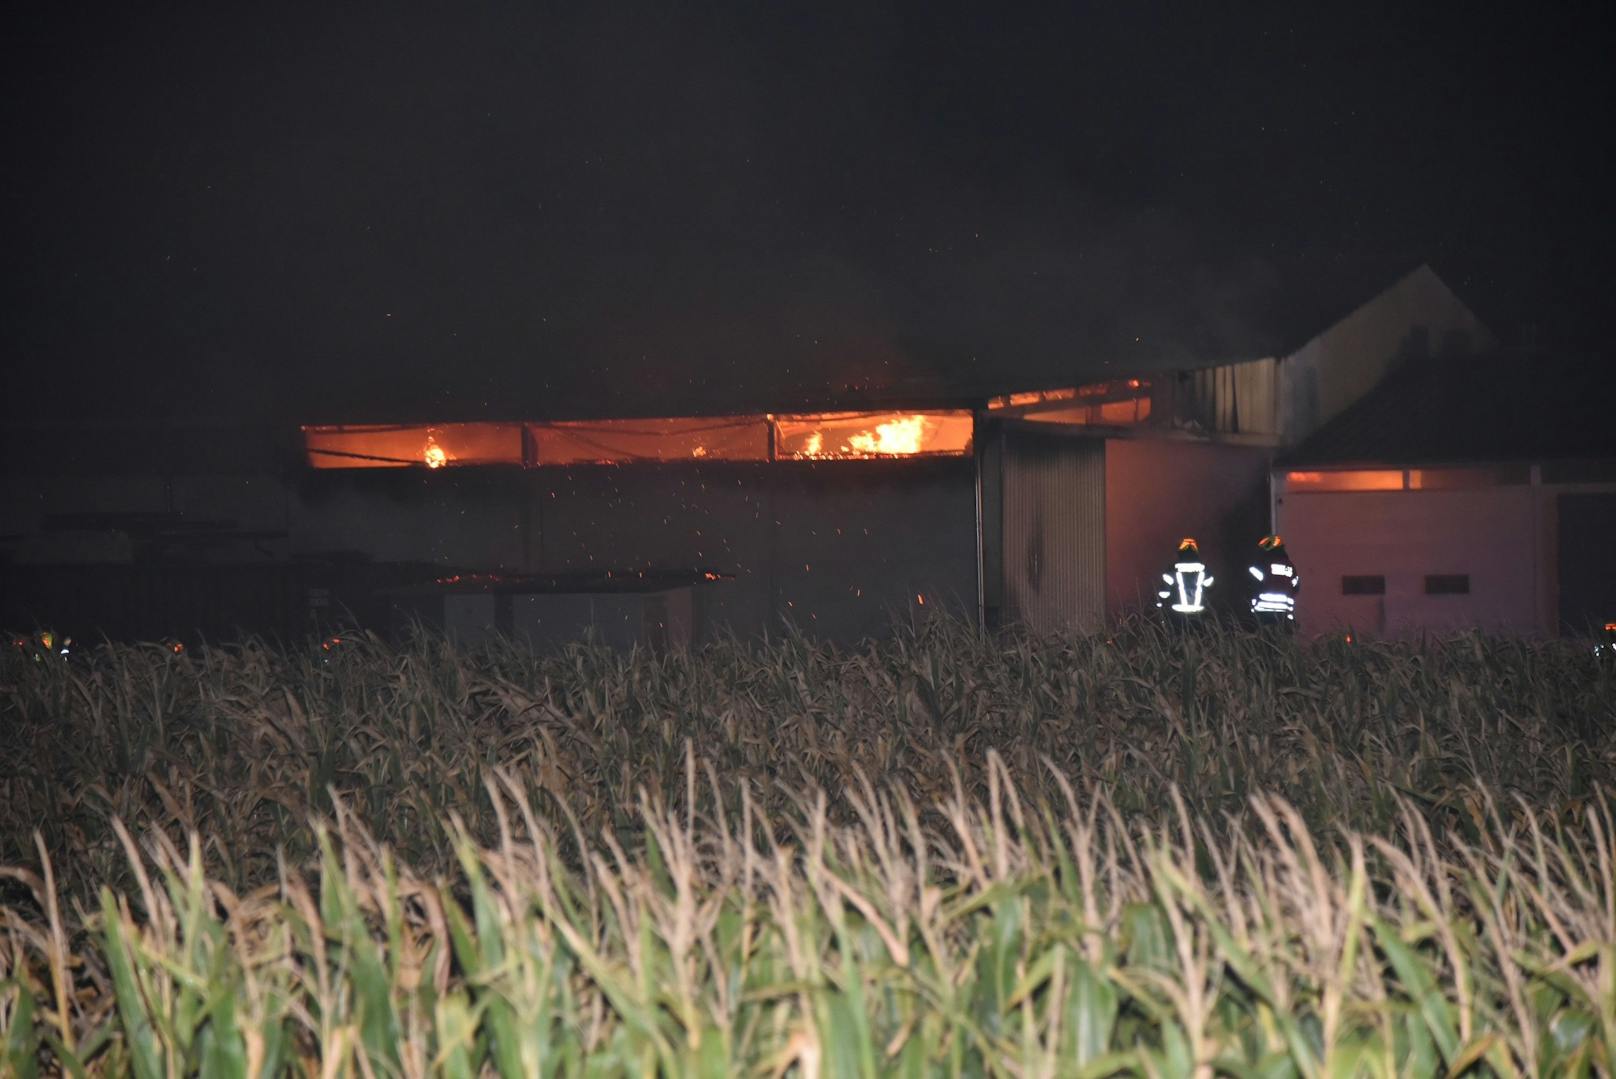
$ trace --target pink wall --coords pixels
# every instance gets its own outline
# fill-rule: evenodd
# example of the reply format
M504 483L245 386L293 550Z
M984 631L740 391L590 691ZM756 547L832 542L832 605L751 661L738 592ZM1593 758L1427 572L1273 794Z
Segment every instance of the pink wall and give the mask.
M1550 628L1543 620L1546 570L1553 557L1543 547L1531 487L1523 485L1459 491L1285 493L1277 507L1280 528L1303 580L1297 615L1302 630L1319 634L1348 627L1376 635L1410 635L1424 630L1443 632L1472 627L1529 634L1546 633ZM1425 595L1426 574L1469 574L1469 595ZM1342 596L1342 575L1384 575L1384 596Z
M1154 603L1155 582L1183 536L1194 535L1217 582L1212 602L1223 603L1244 598L1244 586L1235 574L1247 564L1246 557L1266 530L1268 519L1268 449L1157 439L1111 439L1106 444L1107 615L1113 617L1143 602L1148 607Z

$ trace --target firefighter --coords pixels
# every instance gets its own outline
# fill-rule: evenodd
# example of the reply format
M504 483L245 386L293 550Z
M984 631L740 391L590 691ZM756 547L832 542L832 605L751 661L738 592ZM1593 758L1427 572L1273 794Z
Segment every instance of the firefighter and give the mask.
M1249 608L1252 616L1258 625L1293 627L1297 594L1300 582L1299 575L1285 548L1283 540L1279 535L1267 535L1259 543L1257 556L1247 572L1251 578Z
M28 638L16 638L13 642L14 647L32 658L36 663L55 658L66 660L71 654L74 643L72 637L60 637L51 630L35 632Z
M1616 621L1609 621L1604 624L1602 637L1596 645L1594 651L1596 655L1609 659L1616 659Z
M1180 541L1171 570L1160 575L1164 586L1158 592L1157 607L1163 610L1170 619L1188 624L1201 621L1206 612L1207 591L1215 583L1201 557L1194 537L1186 537Z

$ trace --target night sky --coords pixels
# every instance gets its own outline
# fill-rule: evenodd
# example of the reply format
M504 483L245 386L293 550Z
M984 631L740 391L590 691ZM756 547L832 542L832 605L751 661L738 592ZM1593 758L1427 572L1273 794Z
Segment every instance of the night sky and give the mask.
M922 385L1248 357L1287 344L1426 260L1508 340L1529 322L1556 348L1597 344L1614 272L1609 95L1598 68L1613 44L1603 4L1510 13L1359 3L1329 15L1292 3L1230 17L1208 4L1068 5L1042 16L928 5L900 11L752 5L717 16L613 5L308 7L39 5L8 22L5 46L6 416L240 420L449 419L496 413L533 417L686 410L702 403L766 404L848 385Z

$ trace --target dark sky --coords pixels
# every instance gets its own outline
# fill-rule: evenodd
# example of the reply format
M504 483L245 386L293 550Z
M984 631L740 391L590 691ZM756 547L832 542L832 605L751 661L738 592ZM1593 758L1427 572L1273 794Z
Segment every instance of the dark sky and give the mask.
M126 5L105 9L43 4L9 24L5 46L5 416L214 416L224 419L454 418L482 409L537 417L753 398L855 382L1239 358L1343 311L1388 275L1427 260L1507 338L1528 321L1548 340L1584 345L1601 331L1613 274L1609 94L1598 72L1613 46L1602 4L1455 14L1405 2L1321 12L1293 3L1228 15L1207 4L1061 5L1057 14L822 6L743 5L725 15L674 13L681 5L352 6Z

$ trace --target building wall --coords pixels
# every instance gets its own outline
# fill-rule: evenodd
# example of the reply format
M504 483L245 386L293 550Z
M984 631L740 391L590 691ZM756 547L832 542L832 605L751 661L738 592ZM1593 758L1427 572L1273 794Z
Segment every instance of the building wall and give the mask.
M1208 600L1216 608L1237 609L1245 593L1236 573L1243 572L1248 553L1268 529L1268 449L1173 440L1113 439L1106 443L1106 485L1107 613L1112 619L1130 610L1153 609L1157 581L1183 536L1194 536L1216 581Z
M379 563L417 563L497 573L708 569L728 577L702 590L697 620L708 633L724 627L749 636L793 622L807 632L848 641L887 630L893 619L946 608L976 617L976 501L971 458L519 469L304 471L289 475L6 476L0 492L6 531L27 537L9 548L19 564L130 563L140 555L115 532L41 533L48 513L181 513L190 521L232 519L241 528L285 531L285 540L239 543L207 553L214 563L266 562L352 551Z
M1428 267L1422 266L1281 360L1280 426L1283 437L1294 445L1363 396L1401 360L1423 355L1460 355L1481 353L1494 345L1490 332Z
M977 530L975 473L971 457L914 460L796 463L774 466L774 548L776 611L807 632L845 641L887 633L895 619L911 619L946 611L975 621L977 588Z
M1423 631L1446 632L1472 627L1533 635L1553 632L1544 616L1552 572L1552 553L1541 541L1545 505L1531 485L1518 485L1471 490L1285 493L1277 503L1278 522L1302 579L1297 618L1303 632L1322 633L1351 628L1376 635L1405 636ZM1425 576L1432 574L1469 574L1469 595L1425 595ZM1385 595L1342 595L1342 576L1383 575Z
M706 634L726 629L752 636L790 622L811 634L847 641L882 632L917 606L946 607L974 616L976 560L974 471L969 457L913 460L599 466L474 473L339 472L347 481L297 505L297 543L375 551L379 557L473 567L481 570L538 573L714 570L727 578L701 590L698 621Z
M289 516L289 544L298 553L341 550L359 551L381 562L425 562L500 571L520 571L524 561L524 506L529 480L518 469L453 470L378 469L349 471L307 472L298 477Z
M190 521L231 520L240 528L260 532L285 531L292 494L279 476L264 474L232 476L212 474L48 475L0 475L0 533L22 537L8 545L13 562L23 565L128 561L137 553L126 535L104 532L46 531L48 517L90 513L103 515L126 514L151 515L182 514ZM230 558L243 561L286 556L287 546L274 540L267 540L227 552Z
M743 634L758 631L770 621L770 537L772 533L767 465L722 465L669 464L626 467L596 466L539 469L530 472L529 537L525 568L534 572L551 573L649 569L721 572L732 577L704 594L704 623L709 627L728 626Z

